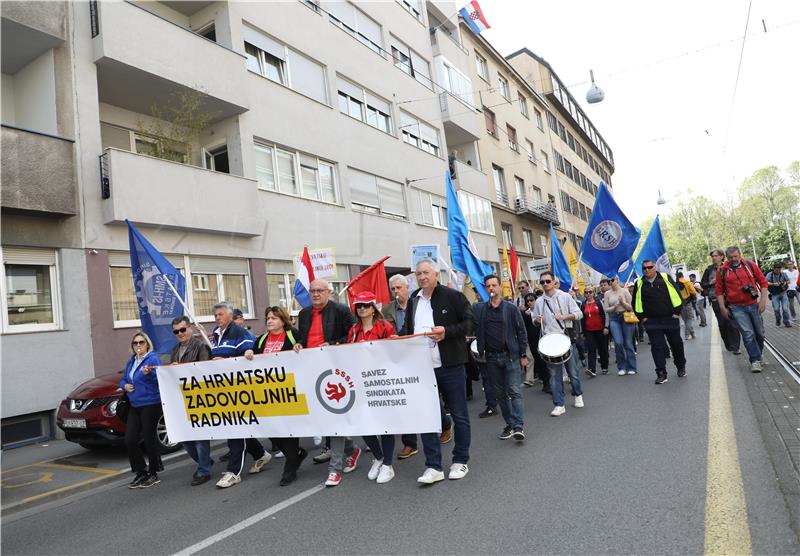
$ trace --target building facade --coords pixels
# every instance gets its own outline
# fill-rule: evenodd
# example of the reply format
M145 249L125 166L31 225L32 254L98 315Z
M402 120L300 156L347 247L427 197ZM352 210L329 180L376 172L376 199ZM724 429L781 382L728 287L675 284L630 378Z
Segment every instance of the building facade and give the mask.
M382 256L390 255L387 271L409 271L411 244L447 244L445 183L450 145L475 145L482 132L465 50L444 30L456 4L415 0L358 3L310 1L273 3L229 2L3 2L2 102L2 411L4 444L53 434L52 410L78 382L123 368L130 339L139 326L130 271L126 218L187 276L187 300L200 321L210 324L213 303L226 299L242 309L254 331L261 331L265 306L292 304L293 258L305 246L334 248L337 263L332 281L338 294L352 276ZM459 180L479 254L486 261L498 261L490 205L480 171Z

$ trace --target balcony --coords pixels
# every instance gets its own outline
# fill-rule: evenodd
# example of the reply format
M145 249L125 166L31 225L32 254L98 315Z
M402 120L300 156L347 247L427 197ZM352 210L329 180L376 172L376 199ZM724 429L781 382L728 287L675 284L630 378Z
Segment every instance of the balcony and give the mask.
M244 56L129 2L97 2L96 35L93 40L94 60L97 67L99 101L148 115L153 104L163 105L165 100L174 97L174 93L189 89L200 90L207 95L203 109L216 115L214 122L247 111L246 60Z
M481 196L486 196L488 184L487 177L484 173L458 160L451 160L451 177L457 189Z
M72 140L2 125L2 193L0 197L3 210L47 216L60 217L77 215L75 162L74 161L74 144Z
M434 56L442 56L458 68L464 68L468 67L469 61L469 51L462 45L458 41L457 37L452 36L441 28L438 28L431 31L431 42Z
M468 143L479 139L481 121L476 110L451 93L443 90L439 95L439 99L447 145Z
M517 214L530 214L542 220L547 223L552 223L555 225L560 225L558 210L554 205L536 200L528 196L517 196L514 201L514 209Z
M2 27L0 35L2 39L2 74L13 75L48 50L62 45L65 38L65 22L68 4L64 1L42 2L14 2L4 1L2 5Z
M247 237L258 237L264 232L265 220L259 209L256 180L213 171L108 147L101 157L101 189L103 200L104 223L123 223L126 218L137 223L165 228L228 234Z

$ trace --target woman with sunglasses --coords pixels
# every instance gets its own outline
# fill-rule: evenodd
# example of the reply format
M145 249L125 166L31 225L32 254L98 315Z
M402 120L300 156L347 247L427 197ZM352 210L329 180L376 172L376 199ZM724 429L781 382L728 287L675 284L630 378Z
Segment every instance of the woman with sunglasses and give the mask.
M147 488L160 482L157 473L160 463L159 443L157 437L157 426L162 414L162 409L159 388L156 376L156 367L162 364L159 358L153 351L153 344L146 334L139 332L132 337L131 348L132 356L128 361L119 386L126 394L130 403L125 436L125 442L132 471L136 474L134 480L129 484L129 488ZM149 467L145 467L144 457L139 443L142 437L148 459Z
M626 322L623 313L633 311L631 293L625 288L620 285L619 278L615 277L612 282L612 288L605 293L603 300L604 308L608 316L610 330L614 341L616 361L619 376L627 375L635 375L637 371L637 363L633 337L635 332L635 324Z
M594 288L588 287L584 290L585 300L581 308L583 313L584 335L587 341L588 355L587 374L592 377L596 377L596 365L599 353L601 370L602 374L607 374L609 359L607 336L609 332L606 315L602 302L596 300Z
M266 332L256 340L254 351L257 354L272 353L284 351L292 351L300 336L298 330L292 327L290 314L282 307L275 306L266 308L265 315ZM307 451L299 446L299 437L289 438L271 438L272 445L285 455L284 469L280 481L280 486L287 486L296 480L298 468L307 455Z
M358 321L350 330L347 337L347 343L354 343L384 339L396 334L394 327L385 319L376 304L376 295L370 292L361 292L356 295L354 306L357 314ZM396 476L391 462L394 454L395 440L394 435L381 435L380 437L374 436L364 436L363 440L371 450L375 458L368 473L368 479L381 484L391 481Z

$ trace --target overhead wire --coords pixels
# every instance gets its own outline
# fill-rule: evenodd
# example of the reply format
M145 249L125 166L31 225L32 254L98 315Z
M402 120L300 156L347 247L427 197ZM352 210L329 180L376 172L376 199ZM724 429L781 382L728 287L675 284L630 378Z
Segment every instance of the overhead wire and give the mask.
M746 45L747 31L749 24L752 5L752 0L750 0L748 7L747 15L745 25L744 39L742 42L733 91L728 119L727 127L723 144L723 152L725 152L727 148L727 144L732 123L735 105L742 65L745 46Z

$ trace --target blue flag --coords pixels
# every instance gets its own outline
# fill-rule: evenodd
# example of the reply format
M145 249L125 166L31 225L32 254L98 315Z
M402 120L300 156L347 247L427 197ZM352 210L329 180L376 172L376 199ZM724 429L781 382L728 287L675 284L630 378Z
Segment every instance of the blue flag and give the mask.
M154 344L154 350L161 354L170 353L178 341L172 331L172 319L184 315L184 310L181 300L185 299L185 278L170 262L159 253L135 227L132 223L126 220L128 226L132 275L139 311L142 331L150 337Z
M552 224L550 224L551 262L551 269L555 276L560 282L560 289L566 292L570 291L572 284L572 278L568 262L564 255Z
M658 272L669 272L671 268L664 239L660 225L660 217L657 216L635 261L635 268L639 275L643 275L642 265L643 261L648 259L654 261Z
M638 244L641 231L629 221L612 197L605 184L601 181L591 218L581 246L581 259L589 266L599 272L608 276L616 275L619 271L621 266L630 259Z
M451 181L450 174L446 171L447 195L448 234L448 243L450 248L452 267L456 270L468 274L475 288L483 301L488 300L488 295L483 284L484 277L494 273L494 268L480 259L477 254L477 249L472 238L457 197L456 192Z

